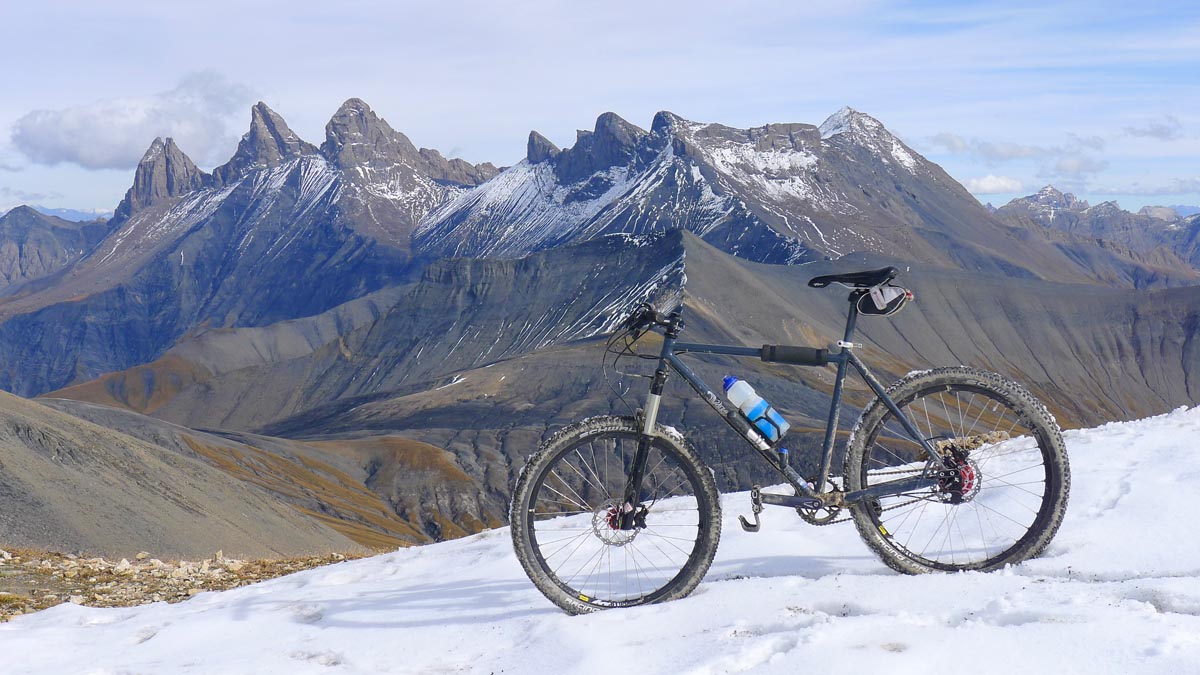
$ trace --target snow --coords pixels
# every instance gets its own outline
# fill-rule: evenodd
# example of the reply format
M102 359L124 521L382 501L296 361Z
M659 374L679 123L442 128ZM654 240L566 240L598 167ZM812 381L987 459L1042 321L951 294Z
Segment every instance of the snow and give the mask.
M4 673L191 673L599 673L620 665L645 673L795 673L809 667L916 674L952 664L970 673L1200 673L1200 542L1189 530L1200 463L1193 446L1200 429L1200 408L1181 409L1155 418L1065 433L1073 468L1072 499L1060 533L1041 558L997 572L907 577L891 572L866 549L850 524L808 527L787 509L767 508L760 534L741 532L735 518L750 511L746 493L725 495L722 543L708 576L691 597L665 604L570 618L542 597L520 572L506 527L459 540L339 564L172 605L161 603L131 609L96 609L66 604L0 625L0 646L7 656Z
M867 148L887 164L889 156L909 172L915 174L918 166L917 161L898 139L889 132L878 120L848 107L843 107L824 121L819 128L822 140L829 140L836 136L844 134L857 144Z

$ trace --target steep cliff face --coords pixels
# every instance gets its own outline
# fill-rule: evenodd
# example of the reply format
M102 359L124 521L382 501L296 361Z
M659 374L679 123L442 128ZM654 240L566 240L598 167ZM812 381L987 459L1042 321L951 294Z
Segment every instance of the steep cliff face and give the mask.
M122 406L192 426L250 429L333 400L436 382L453 389L453 372L489 364L610 331L639 302L677 291L684 284L684 252L681 234L677 232L637 238L613 236L516 260L443 260L428 267L418 281L384 290L313 317L256 328L205 332L182 342L156 361L51 394ZM537 396L535 384L528 395Z
M24 284L49 277L89 254L110 231L110 225L103 221L74 222L43 214L27 206L19 206L0 216L0 296L15 294Z
M356 99L350 100L330 122L325 145L320 149L299 139L278 115L261 103L253 107L251 125L233 158L210 175L202 172L169 140L156 139L137 168L134 182L110 224L111 232L79 259L57 263L55 281L0 306L0 354L12 365L0 373L0 388L27 396L155 359L182 336L202 326L224 327L265 325L291 318L314 315L407 278L412 228L426 211L464 188L488 177L494 169L442 158L436 151L419 150Z

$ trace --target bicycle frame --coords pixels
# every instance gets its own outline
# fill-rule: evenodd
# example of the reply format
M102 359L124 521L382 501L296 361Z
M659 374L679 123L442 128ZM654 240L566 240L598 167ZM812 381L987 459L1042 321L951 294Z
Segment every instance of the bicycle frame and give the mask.
M825 489L830 473L845 380L849 365L853 367L900 423L907 435L922 447L927 458L925 469L919 476L881 483L840 496L839 502L852 503L934 487L938 481L935 461L940 455L902 412L864 363L854 354L852 341L858 316L857 304L852 303L839 353L825 353L823 363L792 364L813 367L836 364L837 371L822 450L820 474L816 478L816 490L788 464L788 451L782 447L782 438L773 445L736 409L726 405L716 393L678 357L682 354L712 354L745 357L761 357L762 349L750 347L679 342L677 338L684 324L678 311L669 316L658 364L642 414L642 441L635 456L626 495L627 512L636 507L650 437L654 434L662 392L668 377L668 368L679 374L736 432L762 455L796 490L800 497L762 494L763 503L796 507L808 505L815 499L823 502L831 496Z

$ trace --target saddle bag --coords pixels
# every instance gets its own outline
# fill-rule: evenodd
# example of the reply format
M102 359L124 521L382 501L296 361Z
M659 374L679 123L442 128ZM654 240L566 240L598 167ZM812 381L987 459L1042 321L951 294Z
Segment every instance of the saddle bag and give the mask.
M857 305L858 311L862 314L881 316L889 316L898 312L914 297L911 291L902 287L887 285L883 285L872 288L858 298Z

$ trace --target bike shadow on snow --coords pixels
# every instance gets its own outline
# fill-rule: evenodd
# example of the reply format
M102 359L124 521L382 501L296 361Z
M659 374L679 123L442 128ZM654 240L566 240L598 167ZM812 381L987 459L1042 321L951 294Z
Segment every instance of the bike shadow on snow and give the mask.
M252 596L232 600L230 608L236 620L251 620L265 613L291 613L296 622L327 628L410 628L443 625L483 624L542 615L562 614L561 610L551 604L528 581L471 579L452 582L362 592L353 584L347 584L343 593L311 600L274 598L267 596Z
M871 555L819 556L798 554L793 556L778 555L732 558L715 560L705 577L706 581L718 581L751 578L797 577L815 580L834 575L867 576L899 574L888 568Z

